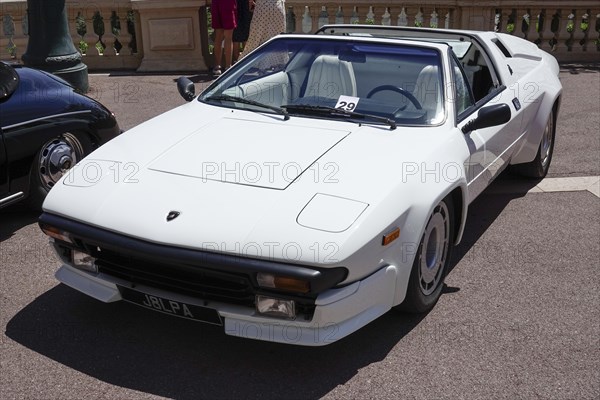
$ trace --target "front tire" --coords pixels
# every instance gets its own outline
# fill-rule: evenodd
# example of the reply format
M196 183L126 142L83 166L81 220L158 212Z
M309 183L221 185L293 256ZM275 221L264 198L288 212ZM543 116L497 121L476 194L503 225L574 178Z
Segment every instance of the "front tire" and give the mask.
M84 157L92 151L92 143L88 135L84 133L72 133L66 132L54 138L43 144L35 157L31 167L30 178L29 194L26 202L29 207L35 210L40 210L46 196L49 191L67 171L80 161Z
M423 313L430 310L438 300L441 294L451 257L453 247L454 217L454 210L451 196L447 196L435 207L428 221L416 254L409 281L405 300L397 307L404 312Z
M555 139L555 128L554 111L552 111L549 116L544 132L542 136L536 157L532 162L514 165L513 170L520 175L534 179L543 179L547 174L550 164L552 158Z

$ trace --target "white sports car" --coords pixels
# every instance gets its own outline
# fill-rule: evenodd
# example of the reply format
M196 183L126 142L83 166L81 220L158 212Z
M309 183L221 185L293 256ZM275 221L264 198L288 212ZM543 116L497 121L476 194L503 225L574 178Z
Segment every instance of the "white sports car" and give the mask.
M453 246L460 241L469 205L507 165L528 177L544 178L551 160L561 92L556 59L526 41L501 33L347 25L326 26L314 35L279 35L251 53L196 97L192 82L182 77L177 84L181 93L190 102L131 129L85 158L54 186L44 204L40 223L63 263L55 276L62 282L105 303L124 300L176 316L222 325L227 334L269 341L316 346L339 340L395 307L412 312L428 312L440 297Z

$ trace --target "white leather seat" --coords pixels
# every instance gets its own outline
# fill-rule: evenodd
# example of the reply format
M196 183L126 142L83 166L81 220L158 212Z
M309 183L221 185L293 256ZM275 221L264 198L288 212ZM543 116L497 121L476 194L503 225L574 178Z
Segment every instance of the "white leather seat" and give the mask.
M305 92L305 97L310 96L316 96L329 98L337 100L340 95L357 96L357 86L353 68L351 62L339 60L337 56L331 55L320 55L314 61L309 72L307 84Z
M434 65L428 65L422 69L418 76L413 94L421 104L423 109L427 111L427 123L435 123L443 121L443 114L442 91L440 77L438 71L438 67Z

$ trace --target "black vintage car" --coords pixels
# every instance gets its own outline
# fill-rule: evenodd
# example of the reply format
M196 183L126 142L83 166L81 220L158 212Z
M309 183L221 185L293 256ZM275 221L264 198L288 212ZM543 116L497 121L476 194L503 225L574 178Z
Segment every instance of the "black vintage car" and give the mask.
M31 207L39 209L47 193L65 172L93 150L118 135L120 131L113 113L98 102L80 93L61 78L43 71L0 62L0 208L24 199Z

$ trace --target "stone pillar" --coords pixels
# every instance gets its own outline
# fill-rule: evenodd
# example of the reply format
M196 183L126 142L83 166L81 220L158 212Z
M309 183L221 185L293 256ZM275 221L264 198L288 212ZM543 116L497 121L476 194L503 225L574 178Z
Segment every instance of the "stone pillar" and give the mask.
M200 21L200 8L206 6L207 0L131 0L132 8L138 11L140 20L143 49L143 59L137 72L174 71L198 71L207 69L201 42Z

